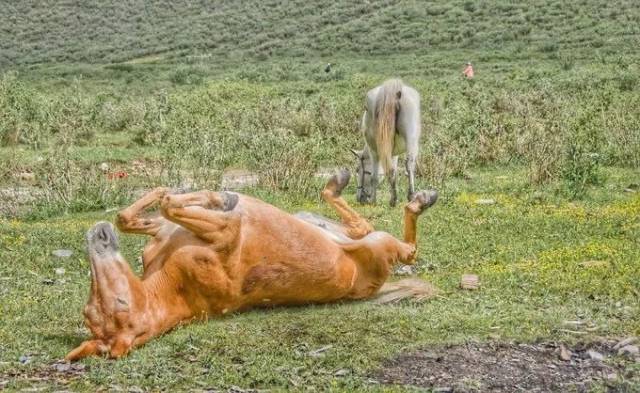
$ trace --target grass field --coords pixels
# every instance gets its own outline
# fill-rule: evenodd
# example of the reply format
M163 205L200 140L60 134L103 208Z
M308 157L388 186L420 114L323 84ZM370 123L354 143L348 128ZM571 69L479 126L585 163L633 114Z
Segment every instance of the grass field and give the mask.
M571 203L528 189L522 171L473 171L471 180L451 181L448 195L421 220L419 275L435 283L442 291L442 296L426 303L383 306L365 303L306 307L249 312L177 329L117 362L96 359L85 361L86 369L77 380L48 366L86 336L80 312L89 289L88 266L83 247L84 231L97 220L113 220L113 213L76 214L43 221L3 221L2 228L3 259L2 264L3 300L0 336L2 359L0 374L9 379L6 389L39 386L88 390L111 387L153 389L217 388L226 389L231 387L285 389L381 389L366 382L385 357L429 344L492 340L515 341L555 340L569 343L601 337L621 337L640 332L637 279L640 275L638 240L640 233L640 196L622 191L636 174L613 168L606 186L587 201ZM360 209L381 229L400 234L401 209L379 206ZM138 260L144 238L124 235L122 248L127 259L139 270ZM456 288L461 273L477 273L482 279L482 290L467 293ZM271 195L268 199L288 211L301 208L290 203L285 195ZM51 256L51 250L62 247L75 251L68 260ZM328 207L309 201L302 208L330 215ZM478 198L494 198L497 204L488 206L475 204ZM309 356L309 352L331 345L322 357ZM638 386L638 381L621 379L619 387ZM578 333L567 321L583 321ZM21 355L31 358L27 365L18 364ZM334 377L338 370L349 370L345 376ZM56 275L54 269L64 267L65 275ZM601 261L590 266L588 261Z
M469 342L589 342L640 335L640 26L640 8L632 1L585 0L580 2L428 1L303 2L297 1L127 2L104 1L95 6L76 1L52 2L46 7L32 0L4 4L0 25L0 389L107 390L269 389L274 390L405 390L409 387L380 385L370 380L386 359L417 348ZM288 211L309 210L334 217L318 196L323 181L313 175L343 166L356 169L349 148L362 148L359 126L365 91L391 76L400 76L422 94L422 133L418 188L437 188L442 198L421 220L418 274L443 290L441 296L428 302L380 306L369 303L327 305L249 312L178 328L119 361L90 359L74 370L55 362L87 335L80 315L90 287L83 235L96 220L113 220L115 210L132 202L141 191L158 185L217 189L231 170L254 172L258 184L244 190ZM378 228L399 235L402 209L382 205L357 207ZM593 385L592 391L640 391L639 364L630 362L615 381ZM137 271L144 237L122 236L124 254ZM456 287L462 273L479 274L481 290L464 292ZM461 73L464 62L473 61L477 77L463 81ZM60 247L74 250L71 258L57 258L50 253ZM128 177L110 180L101 167L104 162L110 173L125 171ZM353 203L355 191L353 183L344 194ZM494 205L477 204L478 199L493 199ZM334 63L331 73L323 72L326 62Z

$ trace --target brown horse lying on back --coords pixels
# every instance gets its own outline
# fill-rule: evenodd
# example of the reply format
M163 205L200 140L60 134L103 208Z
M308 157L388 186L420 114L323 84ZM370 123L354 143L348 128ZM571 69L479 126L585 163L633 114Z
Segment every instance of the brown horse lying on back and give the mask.
M142 279L138 278L118 251L118 240L111 224L100 222L87 233L88 248L91 261L92 280L90 298L84 310L85 323L93 335L93 339L85 341L65 357L72 360L102 353L114 358L126 355L130 350L167 331L183 321L219 315L252 307L332 302L342 299L361 299L375 296L387 279L394 263L414 264L416 254L416 224L418 216L437 199L435 191L419 191L404 208L404 242L384 232L374 232L372 226L349 207L339 194L349 181L349 173L344 171L331 178L322 193L323 198L336 209L342 220L342 224L308 213L291 215L265 202L237 193L203 191L177 195L163 188L155 189L118 214L117 225L122 232L144 234L152 237L143 251L144 272ZM143 218L142 212L159 202L161 214Z

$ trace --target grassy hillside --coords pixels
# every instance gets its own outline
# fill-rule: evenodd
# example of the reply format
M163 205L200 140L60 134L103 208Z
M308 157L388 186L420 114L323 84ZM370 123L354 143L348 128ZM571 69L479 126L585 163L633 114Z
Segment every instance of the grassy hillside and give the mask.
M633 0L567 2L559 0L543 0L536 3L505 1L423 1L399 0L351 2L290 0L244 1L148 1L136 0L124 2L109 0L95 3L74 0L48 2L46 8L38 0L4 2L0 23L0 66L5 68L20 64L63 62L84 63L105 63L129 61L208 59L213 63L284 58L354 58L408 54L419 56L435 52L461 50L488 54L494 52L508 53L515 50L521 56L567 50L579 58L594 56L594 50L607 52L632 49L637 52L640 29L640 9Z
M636 0L438 1L272 1L45 1L2 1L0 20L0 390L186 390L196 387L228 391L272 390L405 391L407 387L372 384L371 376L390 357L419 347L480 342L536 341L573 344L640 335L638 302L640 215L640 10ZM422 134L417 189L438 188L439 202L420 222L418 274L444 290L437 300L383 307L358 303L250 312L176 329L116 363L94 358L73 366L53 363L89 333L82 326L81 310L89 289L83 233L97 220L113 220L116 212L152 186L221 189L225 174L252 172L258 182L243 191L289 211L305 210L336 217L317 197L324 180L317 175L336 167L356 168L350 149L363 147L359 125L366 91L389 77L400 76L422 94ZM355 207L379 229L400 234L402 206L387 207L388 185L382 183L377 205ZM640 364L607 355L606 363L623 362L616 380L596 381L591 391L639 391ZM140 272L139 256L146 238L122 235L124 256ZM479 274L482 288L471 293L457 289L462 273ZM472 60L477 74L471 81L461 78L462 64ZM71 258L55 258L51 251L62 248L74 250ZM472 391L486 391L474 381L456 377ZM344 191L345 199L354 204L355 182ZM403 195L407 180L400 169L399 187ZM307 354L329 345L322 358ZM328 74L323 71L326 61L336 64Z

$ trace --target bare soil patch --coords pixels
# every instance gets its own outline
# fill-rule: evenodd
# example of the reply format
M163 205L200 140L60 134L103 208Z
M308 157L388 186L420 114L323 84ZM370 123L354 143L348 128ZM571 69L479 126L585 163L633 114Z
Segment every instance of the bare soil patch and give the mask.
M612 392L631 391L640 384L638 367L632 366L634 360L617 356L614 349L615 341L598 343L578 344L572 347L554 343L526 344L504 343L471 343L441 347L427 348L386 361L380 370L373 375L374 379L385 384L407 385L430 389L437 392L587 392L598 385Z

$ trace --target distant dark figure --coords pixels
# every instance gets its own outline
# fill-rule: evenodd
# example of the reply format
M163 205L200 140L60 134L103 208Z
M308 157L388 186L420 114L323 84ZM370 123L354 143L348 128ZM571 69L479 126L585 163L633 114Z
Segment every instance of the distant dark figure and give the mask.
M331 70L331 63L327 63L327 64L324 71L327 73L329 73Z
M474 71L471 62L467 62L466 65L466 66L463 72L464 77L465 77L468 79L472 79L474 76Z

